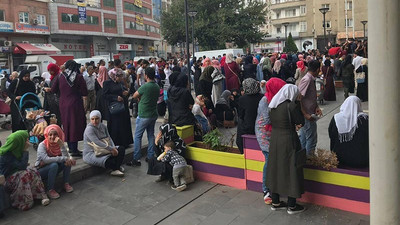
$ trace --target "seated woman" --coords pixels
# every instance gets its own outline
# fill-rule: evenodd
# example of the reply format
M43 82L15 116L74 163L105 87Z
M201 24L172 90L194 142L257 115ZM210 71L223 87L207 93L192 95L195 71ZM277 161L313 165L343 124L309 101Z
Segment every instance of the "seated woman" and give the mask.
M106 125L101 123L101 113L97 110L95 110L90 113L90 122L87 126L84 133L84 142L83 161L90 165L111 169L112 171L110 174L113 176L124 176L124 168L121 166L123 162L125 154L125 148L122 146L116 147L113 141L108 132ZM104 152L101 154L96 154L96 152Z
M235 114L235 110L232 108L230 103L233 98L230 91L229 90L225 90L221 95L219 99L218 99L216 103L215 112L217 119L218 122L222 124L224 120L230 121L234 120Z
M35 165L39 172L43 181L46 181L48 193L48 196L52 199L56 199L61 196L55 191L54 187L57 174L63 171L64 190L68 193L74 192L72 188L69 183L69 178L71 170L71 166L75 165L76 161L70 157L64 144L64 133L59 126L54 124L46 127L44 133L45 140L39 144L37 151L37 159Z
M0 174L4 175L6 179L5 188L10 194L11 203L12 207L25 211L33 207L34 199L41 199L42 206L48 205L50 201L47 196L45 190L44 185L38 172L35 168L29 168L28 165L29 154L27 151L29 144L29 133L25 130L20 130L9 135L5 144L0 149Z
M172 166L168 163L157 161L157 157L164 152L164 144L169 141L173 141L176 147L175 149L181 156L185 157L186 146L183 140L178 136L176 128L172 124L164 124L160 126L158 135L156 136L155 143L156 147L155 151L157 156L149 160L148 165L148 170L147 174L152 175L160 175L156 182L159 182L164 180L168 180L172 183L173 182L172 173Z
M192 112L199 124L200 122L202 129L202 130L204 134L208 133L210 130L210 124L202 109L205 107L204 97L202 95L198 95L195 100L195 104L193 105Z
M358 168L368 167L369 163L369 148L368 115L362 112L361 101L357 96L349 96L344 102L340 108L340 112L334 115L330 123L329 128L330 146L332 151L336 152L338 159L340 165Z

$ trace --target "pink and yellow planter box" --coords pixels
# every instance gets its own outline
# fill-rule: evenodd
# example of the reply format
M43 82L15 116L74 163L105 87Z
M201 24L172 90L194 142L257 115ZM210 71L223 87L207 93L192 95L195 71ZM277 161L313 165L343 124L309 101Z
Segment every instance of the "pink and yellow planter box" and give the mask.
M186 125L188 126L184 126L178 127L180 126L175 126L177 130L178 135L183 139L186 144L189 144L193 142L194 140L194 129L192 125Z
M312 167L306 167L304 170L304 177L305 193L299 201L320 205L361 214L369 215L369 186L370 188L369 174L368 170L350 169L333 169L329 171L320 168ZM264 156L262 153L255 136L253 135L244 135L244 147L246 167L245 171L246 175L246 186L248 190L258 191L262 192L262 172L264 164Z

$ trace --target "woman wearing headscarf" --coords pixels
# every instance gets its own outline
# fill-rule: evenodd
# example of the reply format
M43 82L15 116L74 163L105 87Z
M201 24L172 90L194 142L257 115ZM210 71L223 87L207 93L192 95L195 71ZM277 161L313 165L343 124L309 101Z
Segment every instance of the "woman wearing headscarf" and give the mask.
M345 58L344 62L342 63L339 75L342 79L344 88L344 95L346 99L349 95L349 93L354 93L354 66L352 63L352 57L351 55L347 55Z
M226 60L224 65L224 69L226 81L226 89L231 91L231 90L240 88L240 78L239 80L240 73L240 69L237 63L234 61L232 52L231 54L230 52L226 57Z
M296 66L297 64L297 67L294 78L296 79L295 85L297 86L299 85L301 80L305 75L308 71L308 68L305 66L304 61L300 60L301 61L297 61Z
M260 88L259 84L256 80L252 78L247 78L243 82L244 95L239 98L238 118L237 135L236 143L241 153L243 153L243 140L241 136L244 134L255 134L255 121L256 121L258 105L263 96L260 92Z
M207 57L203 60L202 65L202 72L209 66L211 66L211 59L208 57Z
M358 82L357 91L357 97L359 97L361 101L368 101L368 69L367 62L368 62L367 58L362 58L361 61L361 65L356 71L356 73L360 73L364 72L365 73L365 77L364 82Z
M331 65L331 60L325 60L324 65L321 70L324 76L325 83L325 87L324 94L323 96L325 101L336 101L336 95L334 81L333 77L334 73L334 69Z
M264 77L264 79L268 81L272 76L272 66L271 59L268 57L264 57L264 59L262 63L262 69Z
M87 126L84 132L84 142L83 161L87 164L104 168L113 170L109 175L116 176L124 176L124 170L125 170L122 166L125 154L125 148L122 146L116 146L111 138L107 128L101 121L101 114L99 110L95 110L90 113L90 122ZM95 150L95 146L98 148L104 149L110 152L110 153L98 156L96 156Z
M48 111L52 114L55 114L57 119L57 125L61 126L62 125L61 121L61 117L59 103L59 97L57 93L51 93L51 88L57 79L59 79L59 75L61 74L61 71L58 65L51 63L50 63L47 68L47 69L50 74L50 81L48 84L47 81L44 85L45 94L44 99L44 104L43 108Z
M221 73L221 69L220 64L217 59L212 61L212 65L214 68L214 70L211 76L213 80L212 95L212 102L215 104L218 99L223 91L223 87L225 82L225 76Z
M275 77L283 79L282 77L283 77L281 69L281 65L282 65L280 60L276 60L274 64L272 73L273 73L272 77Z
M35 85L30 79L30 72L27 70L22 70L19 75L18 79L14 79L10 85L7 91L7 96L11 99L10 110L11 108L12 126L12 132L14 132L18 130L25 130L26 128L24 124L22 116L20 112L19 105L20 100L23 95L29 92L35 93Z
M359 168L368 167L369 163L369 119L367 114L363 113L360 99L355 96L349 96L344 102L340 108L340 112L334 115L330 123L329 127L330 147L332 151L336 152L340 165Z
M82 155L78 148L78 141L83 140L83 134L86 124L86 118L84 109L83 98L86 98L88 93L86 83L82 75L79 70L81 64L77 64L74 60L70 60L65 63L65 71L56 79L51 89L51 93L59 93L60 97L59 104L61 119L65 136L65 140L68 144L69 151L72 156L80 156Z
M213 84L212 82L213 80L211 76L214 71L214 67L210 66L209 66L205 68L202 73L199 80L199 84L200 94L207 98L211 101L212 90Z
M105 100L103 97L103 89L104 83L108 78L108 73L107 69L104 65L100 65L98 74L97 81L98 85L96 91L96 109L100 111L103 115L105 115L107 110L105 110Z
M105 99L105 109L107 109L107 127L110 135L115 144L119 146L123 146L126 148L133 143L133 139L130 116L129 112L128 103L128 98L129 92L123 84L124 74L122 70L118 68L114 68L109 75L110 79L103 83L103 95ZM116 103L123 104L123 110L115 113L110 111L111 105Z
M10 195L11 203L12 207L22 210L27 210L33 207L34 199L41 199L42 205L48 205L50 201L47 196L45 190L44 185L38 172L35 168L29 168L28 166L29 154L27 150L29 143L29 133L25 130L19 130L9 135L5 144L0 149L0 174L4 175L6 179L5 187Z
M185 74L180 74L174 84L170 88L168 91L168 99L169 123L174 124L178 126L191 125L195 125L196 120L194 116L191 111L192 106L194 105L194 101L192 96L190 92L187 88L188 78Z
M263 187L264 200L266 204L271 204L272 200L268 189L266 185L266 174L268 162L269 148L269 142L271 135L272 128L270 124L269 112L268 105L277 92L286 84L284 81L278 78L271 78L266 84L266 90L265 95L260 101L258 105L257 116L255 124L255 133L260 147L265 157L265 161L263 169L263 180L262 189Z
M198 95L195 99L195 104L193 105L192 112L199 124L201 124L202 129L203 133L204 134L208 133L211 129L208 119L203 112L203 108L205 107L204 97L202 95Z
M157 158L160 154L164 152L164 145L169 141L173 141L175 145L175 151L177 151L179 155L185 157L186 150L186 146L183 140L178 136L176 128L170 123L160 125L159 132L156 137L155 141L156 147L155 152L157 157L152 157L154 158L149 159L148 166L148 170L147 174L152 175L160 175L156 181L159 182L164 180L168 180L173 183L172 172L172 166L167 162L162 162L157 160Z
M271 210L286 210L290 214L300 213L306 209L302 206L296 204L296 198L300 198L304 192L303 181L304 178L302 165L296 165L296 152L301 150L301 145L296 130L296 125L300 125L304 124L304 117L301 111L301 106L298 100L299 92L297 86L290 84L285 84L272 99L268 107L271 110L269 114L272 128L269 150L269 155L267 169L266 185L270 189L272 200ZM288 196L287 203L280 201L280 195Z
M231 108L231 97L232 95L230 91L229 90L225 90L221 95L217 101L216 104L215 108L215 112L217 120L220 124L222 124L224 120L230 121L234 120L235 114L235 110L232 106Z
M45 140L39 144L37 151L37 159L35 163L35 167L39 169L38 170L43 181L46 181L47 186L48 196L52 199L56 199L61 196L55 191L54 187L57 175L63 170L63 174L64 190L68 193L74 192L72 188L69 183L69 179L72 166L76 164L76 161L70 157L64 144L64 134L61 128L57 125L53 124L46 127L44 133Z
M246 56L243 68L244 68L243 77L243 79L251 78L256 79L257 65L253 63L253 56L249 55L247 56Z

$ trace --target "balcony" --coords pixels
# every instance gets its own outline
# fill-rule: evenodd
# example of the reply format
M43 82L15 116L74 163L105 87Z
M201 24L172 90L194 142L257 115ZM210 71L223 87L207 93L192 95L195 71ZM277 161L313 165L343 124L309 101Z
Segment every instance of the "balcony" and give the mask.
M273 10L287 8L293 7L297 7L303 5L305 5L305 0L285 0L287 1L279 0L281 1L275 0L275 4L271 2L271 9Z
M101 0L86 0L85 2L87 7L100 8L101 8ZM61 3L68 4L77 5L78 0L50 0L50 2L55 3Z
M297 15L299 16L287 17L281 17L277 19L272 18L271 21L272 25L275 25L284 23L288 22L289 23L298 23L299 21L303 21L306 19L301 19L306 17L306 15Z

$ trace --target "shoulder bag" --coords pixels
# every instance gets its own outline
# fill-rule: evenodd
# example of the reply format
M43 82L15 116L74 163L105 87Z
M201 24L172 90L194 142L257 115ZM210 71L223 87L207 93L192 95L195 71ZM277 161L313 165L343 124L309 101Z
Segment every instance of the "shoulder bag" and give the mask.
M226 120L225 114L227 113L224 111L223 116L224 116L223 125L225 128L231 128L235 127L235 121L233 120Z
M110 142L109 137L99 140L106 144L106 147L101 147L97 145L93 142L88 142L88 146L89 144L92 148L93 147L96 157L104 156L105 155L111 154L111 151L110 151L106 149L109 145Z
M11 105L11 101L12 101L10 97L7 97L5 101L6 104ZM18 90L19 82L19 78L15 78L17 79L17 84L14 91L14 95L15 95L17 88Z
M307 157L306 153L306 149L304 148L298 151L296 151L296 148L294 142L294 138L297 138L292 135L292 143L293 147L295 150L295 165L298 169L303 167L306 163ZM287 104L287 109L290 125L291 127L293 124L291 118L290 111L289 106L290 108L290 104Z
M125 106L123 101L119 102L121 101L113 101L115 102L110 102L109 105L109 110L111 115L113 115L121 113L125 110Z
M362 67L362 72L359 72L355 74L356 78L356 82L360 84L364 83L365 81L365 73Z

